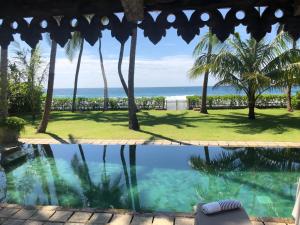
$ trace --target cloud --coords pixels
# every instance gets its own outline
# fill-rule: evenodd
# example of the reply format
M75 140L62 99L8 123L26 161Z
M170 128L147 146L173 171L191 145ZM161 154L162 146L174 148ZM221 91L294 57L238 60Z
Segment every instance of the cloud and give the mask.
M193 63L193 59L191 56L183 55L178 55L174 56L170 56L152 59L148 58L136 58L135 77L135 87L147 87L184 86L197 86L202 84L202 80L188 80L187 73ZM103 87L102 74L101 76L99 57L92 55L83 55L80 71L78 85L81 88L92 88ZM57 58L56 71L55 88L73 88L74 76L76 68L76 59L71 64L67 58ZM108 59L104 59L104 64L108 80L108 85L111 87L121 87L117 69L118 59L109 57ZM124 57L122 70L126 81L127 79L129 59Z

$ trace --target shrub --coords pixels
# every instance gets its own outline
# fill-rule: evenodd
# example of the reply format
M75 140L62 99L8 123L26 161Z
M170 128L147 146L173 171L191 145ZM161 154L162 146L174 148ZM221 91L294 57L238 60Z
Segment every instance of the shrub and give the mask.
M223 108L230 109L242 108L246 108L248 104L248 101L246 96L236 95L224 95L220 96L208 96L207 99L207 107L210 109L219 109ZM257 100L256 105L257 108L278 108L285 107L286 105L286 96L284 95L271 95L265 94L267 95L261 95L259 99ZM198 108L200 107L201 100L201 96L187 96L188 103L189 107L189 109Z
M33 90L30 90L28 84L24 82L25 83L10 83L9 85L8 100L8 109L10 114L27 113L32 112L32 107L34 104L34 109L35 113L40 113L42 108L43 96L43 92L42 87L35 86Z
M8 117L7 119L1 122L0 123L0 127L5 127L16 131L19 132L23 130L25 126L26 122L26 121L20 118L16 117Z
M292 104L293 102L293 107L296 109L300 109L300 92L297 92L295 97L293 97L293 101Z
M87 98L79 97L76 101L77 110L80 111L92 111L103 110L104 103L104 99L102 98ZM165 107L165 97L143 97L139 98L136 98L136 104L139 110L140 109L146 110L153 109L164 109ZM52 104L52 110L59 111L71 111L72 105L72 98L54 98ZM109 110L121 110L128 109L128 99L126 98L109 98Z

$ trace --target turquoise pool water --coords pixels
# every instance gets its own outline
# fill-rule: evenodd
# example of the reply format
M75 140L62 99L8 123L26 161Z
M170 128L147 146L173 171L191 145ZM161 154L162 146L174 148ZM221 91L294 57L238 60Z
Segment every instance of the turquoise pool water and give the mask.
M25 145L15 155L19 154L19 158L15 156L2 157L2 169L0 173L0 199L6 202L30 205L58 205L67 207L122 208L140 211L157 211L192 212L193 206L200 202L208 202L221 199L237 199L241 201L249 214L253 216L290 217L295 197L297 179L300 175L300 149L229 148L188 146L122 146L68 145Z

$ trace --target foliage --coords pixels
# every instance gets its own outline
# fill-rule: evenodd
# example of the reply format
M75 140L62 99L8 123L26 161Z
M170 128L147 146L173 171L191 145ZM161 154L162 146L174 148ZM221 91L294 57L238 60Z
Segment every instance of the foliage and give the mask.
M217 109L224 108L229 109L246 108L248 105L248 101L247 96L237 95L223 95L221 96L208 96L207 103L207 107L210 109ZM286 104L286 95L282 95L278 94L279 95L271 94L263 94L265 95L261 95L257 101L256 106L258 108L284 108ZM199 108L201 104L201 97L199 96L187 96L187 98L189 109Z
M92 111L103 110L104 106L104 98L88 98L80 97L76 99L77 110L82 111ZM140 98L135 98L138 109L150 110L153 109L161 109L161 110L165 108L165 97L142 97ZM53 98L52 110L59 111L71 111L72 105L72 99L70 98ZM109 103L108 109L112 110L124 110L128 109L128 102L127 98L109 98L108 104Z
M16 41L15 44L14 55L9 63L9 93L8 97L9 105L9 113L24 113L31 112L33 120L35 118L36 114L40 113L41 109L42 96L43 92L42 89L42 85L45 80L46 74L47 74L48 66L43 62L42 57L41 50L39 46L31 50L25 48L21 48L19 44Z
M298 92L297 92L295 97L294 95L294 98L292 100L293 107L297 109L300 109L300 92Z
M32 112L32 100L34 100L33 104L35 105L35 113L40 113L41 111L41 106L43 98L43 91L42 86L35 86L33 90L29 89L29 84L26 82L20 83L16 83L10 82L9 85L8 101L9 107L9 113L12 114L23 113L27 113ZM34 98L31 97L34 95Z
M17 117L9 117L4 121L0 122L0 127L7 127L7 128L15 130L19 132L23 130L25 126L26 122L24 119Z

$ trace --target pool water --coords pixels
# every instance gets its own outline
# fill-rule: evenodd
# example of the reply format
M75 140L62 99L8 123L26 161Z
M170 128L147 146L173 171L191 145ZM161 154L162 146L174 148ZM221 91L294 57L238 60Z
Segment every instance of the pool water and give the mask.
M75 208L89 207L105 209L110 208L118 208L142 211L192 212L195 205L200 202L208 202L223 199L239 199L251 216L278 217L291 217L295 196L297 179L300 175L300 149L235 148L187 146L125 146L111 145L107 146L95 145L23 145L18 152L20 157L2 157L1 162L3 168L0 173L0 201L28 205L57 205Z

